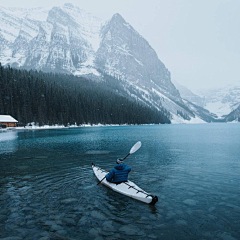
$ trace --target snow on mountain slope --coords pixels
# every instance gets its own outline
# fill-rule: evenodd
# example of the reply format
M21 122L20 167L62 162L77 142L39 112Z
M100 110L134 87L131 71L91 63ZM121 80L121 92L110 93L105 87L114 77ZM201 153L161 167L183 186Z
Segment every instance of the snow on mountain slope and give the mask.
M173 82L175 86L179 91L182 98L187 100L198 106L203 107L205 106L205 98L199 96L191 91L191 90L175 81L173 81Z
M200 94L204 97L206 101L206 105L205 108L211 112L216 114L219 118L222 118L223 116L228 114L236 109L240 104L240 83L239 85L233 86L227 86L223 88L210 89L204 90L198 90L199 94Z
M0 58L3 65L9 64L14 67L19 67L23 66L26 60L28 53L29 48L29 44L32 39L37 36L39 29L40 22L46 19L48 11L44 8L25 9L19 8L6 8L0 7L0 20L2 24L0 26L0 41L5 43L0 47Z
M49 8L40 7L36 8L8 8L0 7L0 9L4 9L2 10L7 14L13 16L11 17L16 17L19 19L25 19L27 18L36 21L46 21L49 9Z
M94 51L97 51L99 47L101 39L99 34L102 27L105 23L105 21L104 21L77 7L74 7L72 4L68 3L62 6L61 9L74 19L74 20L79 26L83 38L90 43Z
M49 9L41 8L30 9L10 8L0 8L0 19L1 23L0 28L0 62L4 65L10 65L14 67L72 74L77 75L89 75L102 78L102 74L107 74L113 76L119 80L128 95L151 107L153 107L159 110L164 109L170 112L173 119L180 118L187 120L195 117L194 113L183 101L178 91L171 81L171 75L169 71L159 59L155 51L145 39L128 23L124 20L120 14L115 14L109 21L105 22L95 17L81 9L70 4L66 4Z
M142 95L142 99L146 102L157 108L164 107L172 113L177 115L181 111L183 116L189 117L194 115L183 102L178 91L172 83L170 73L164 65L158 58L156 53L145 39L138 33L122 18L120 14L115 14L112 18L102 29L101 34L102 40L99 48L96 54L96 66L107 74L111 75L123 81L123 84L129 85L139 91Z
M206 103L206 104L205 108L209 110L210 112L214 112L219 118L231 112L231 108L230 103L222 103L222 101L218 101L214 102L210 102Z
M0 39L1 43L0 52L0 60L3 65L9 64L14 67L21 67L29 69L36 69L46 71L67 72L65 73L82 74L91 73L98 74L94 66L95 53L99 46L100 42L99 32L104 22L88 13L70 4L64 4L63 6L55 7L51 9L41 8L28 9L14 8L0 8L0 21L3 23L0 27Z
M1 22L0 29L0 33L5 39L7 41L10 43L14 43L14 42L20 34L21 35L25 34L27 38L31 39L37 35L39 23L43 21L46 21L48 13L49 10L45 8L33 8L29 9L15 8L6 8L0 7L0 18Z
M173 117L171 121L172 124L200 124L207 123L207 122L196 116L191 118L192 119L188 120L181 118L177 115L173 114Z
M214 114L210 112L204 108L201 107L187 100L183 100L186 105L201 119L204 121L209 122L215 122L217 118L217 115Z
M224 120L227 122L240 122L240 103L236 109L235 109L229 114L224 117Z

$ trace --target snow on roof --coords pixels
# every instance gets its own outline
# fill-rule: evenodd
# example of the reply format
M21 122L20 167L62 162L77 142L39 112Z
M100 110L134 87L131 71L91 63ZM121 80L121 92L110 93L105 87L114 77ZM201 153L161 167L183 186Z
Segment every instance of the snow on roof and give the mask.
M16 122L14 123L19 122L11 116L9 115L0 115L0 122Z

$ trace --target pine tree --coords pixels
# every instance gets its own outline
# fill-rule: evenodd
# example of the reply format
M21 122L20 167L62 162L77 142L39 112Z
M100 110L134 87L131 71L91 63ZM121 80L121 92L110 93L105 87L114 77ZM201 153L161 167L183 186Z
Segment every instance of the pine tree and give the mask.
M63 74L36 72L38 71L15 70L9 67L5 68L0 64L0 114L8 114L18 119L20 124L26 124L32 122L36 122L41 125L46 124L64 124L65 126L69 124L82 124L86 123L95 124L99 123L106 124L119 124L166 123L170 123L169 119L170 113L165 110L159 111L138 103L126 96L123 87L119 84L118 80L112 77L105 75L106 81L103 83L99 83L80 77Z

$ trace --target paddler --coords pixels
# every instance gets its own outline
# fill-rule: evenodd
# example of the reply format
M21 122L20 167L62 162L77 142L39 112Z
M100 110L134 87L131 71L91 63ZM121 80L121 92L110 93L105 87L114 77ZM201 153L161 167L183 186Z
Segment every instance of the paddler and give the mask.
M110 182L118 184L123 182L127 182L128 180L128 175L131 170L131 168L127 165L124 163L123 159L119 158L116 162L117 162L117 166L116 164L113 169L106 175L106 180Z

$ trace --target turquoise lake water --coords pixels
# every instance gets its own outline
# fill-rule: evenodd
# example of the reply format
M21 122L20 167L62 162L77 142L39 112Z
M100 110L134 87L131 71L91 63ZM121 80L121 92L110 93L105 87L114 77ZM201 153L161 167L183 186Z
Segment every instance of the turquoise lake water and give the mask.
M220 124L130 126L78 128L70 129L0 132L0 239L11 237L18 239L124 239L216 239L230 240L240 239L240 124ZM159 200L154 207L119 194L101 185L97 185L97 180L93 173L91 166L92 161L98 166L109 171L115 164L117 158L126 156L131 148L138 141L142 141L142 147L135 153L127 158L126 163L133 169L128 178L146 191L158 196Z

